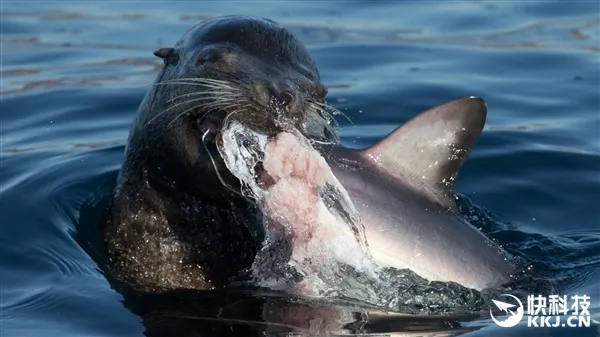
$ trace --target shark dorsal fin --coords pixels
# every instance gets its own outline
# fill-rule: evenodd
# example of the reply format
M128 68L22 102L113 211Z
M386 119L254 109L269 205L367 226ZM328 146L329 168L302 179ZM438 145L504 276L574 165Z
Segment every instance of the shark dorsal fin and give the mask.
M379 169L397 178L406 181L446 209L456 209L454 197L454 185L455 179L464 161L479 138L485 123L487 112L487 105L484 100L476 97L469 97L448 102L421 113L396 129L379 142L361 151L365 159L376 165Z

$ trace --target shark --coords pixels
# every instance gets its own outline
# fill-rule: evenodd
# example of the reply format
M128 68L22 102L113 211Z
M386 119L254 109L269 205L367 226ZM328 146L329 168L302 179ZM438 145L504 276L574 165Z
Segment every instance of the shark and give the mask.
M511 280L515 273L515 268L508 255L500 246L469 223L458 213L454 188L459 171L480 137L487 117L487 103L480 97L465 97L436 106L415 116L374 144L363 149L354 149L337 145L325 145L320 149L336 177L347 192L363 223L367 243L373 258L379 265L402 269L407 268L429 281L455 282L477 290L498 286Z
M508 255L500 246L466 221L457 210L455 184L460 169L479 139L485 124L487 113L487 103L479 97L465 97L441 104L417 115L374 144L362 149L353 149L337 143L307 143L299 133L282 132L271 141L237 122L223 132L223 142L230 151L223 150L222 155L229 169L248 186L267 219L265 227L276 236L287 236L293 247L291 261L309 261L312 265L333 258L367 271L371 261L379 268L409 269L428 281L455 282L463 286L479 290L499 286L511 280L516 270ZM257 175L253 150L237 141L251 138L264 152L262 163L263 173ZM328 203L322 199L329 191ZM255 180L260 175L262 184ZM267 259L273 255L267 250Z

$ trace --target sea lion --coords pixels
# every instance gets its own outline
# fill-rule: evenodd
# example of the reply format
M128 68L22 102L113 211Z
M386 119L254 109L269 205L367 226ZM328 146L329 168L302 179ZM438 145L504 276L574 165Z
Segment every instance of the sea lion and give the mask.
M272 117L282 113L308 138L334 143L339 141L324 109L327 90L322 83L315 63L302 43L287 30L269 19L241 16L225 16L206 20L194 26L171 48L160 48L153 53L164 60L164 65L139 107L128 137L124 159L114 192L109 201L104 223L104 240L109 263L107 268L111 276L140 291L154 292L169 289L211 289L225 286L251 266L263 236L260 210L235 192L240 183L226 168L215 146L216 136L224 120L231 119L276 134L279 130Z

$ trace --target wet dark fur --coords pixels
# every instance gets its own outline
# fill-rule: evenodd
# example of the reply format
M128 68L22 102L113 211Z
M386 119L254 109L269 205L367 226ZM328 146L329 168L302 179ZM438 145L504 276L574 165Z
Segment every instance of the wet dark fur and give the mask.
M173 288L206 289L225 286L251 265L262 238L261 215L255 207L223 185L219 177L234 189L239 187L237 180L227 171L216 150L215 143L216 135L225 116L241 121L253 128L270 133L277 132L276 118L282 113L310 138L337 141L324 112L314 108L325 101L326 89L321 83L317 68L303 45L286 30L269 20L244 17L222 17L201 22L186 33L174 47L160 49L154 54L164 59L164 67L142 102L130 132L123 165L106 214L104 236L109 262L108 269L111 275L139 290L154 292ZM213 79L227 82L231 92L222 85L208 86L177 79ZM235 97L226 104L220 104L217 97ZM203 99L195 94L203 92L216 97ZM226 94L209 94L222 89Z

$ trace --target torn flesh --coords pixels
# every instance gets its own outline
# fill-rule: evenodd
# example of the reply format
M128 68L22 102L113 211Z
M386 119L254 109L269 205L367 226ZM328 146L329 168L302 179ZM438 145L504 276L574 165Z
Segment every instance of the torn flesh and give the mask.
M222 143L219 150L228 168L243 184L243 193L255 201L263 213L266 238L260 254L272 254L274 242L282 238L291 244L291 256L287 263L303 276L303 280L293 285L295 291L314 295L330 289L331 270L341 264L349 265L359 271L372 274L375 268L371 260L360 219L347 193L333 174L326 161L297 130L285 131L270 139L249 129L238 123L233 123L221 131ZM254 264L253 271L259 282L271 288L281 288L281 283L272 278L265 278L262 272L268 267ZM267 261L271 256L258 256L256 261Z

